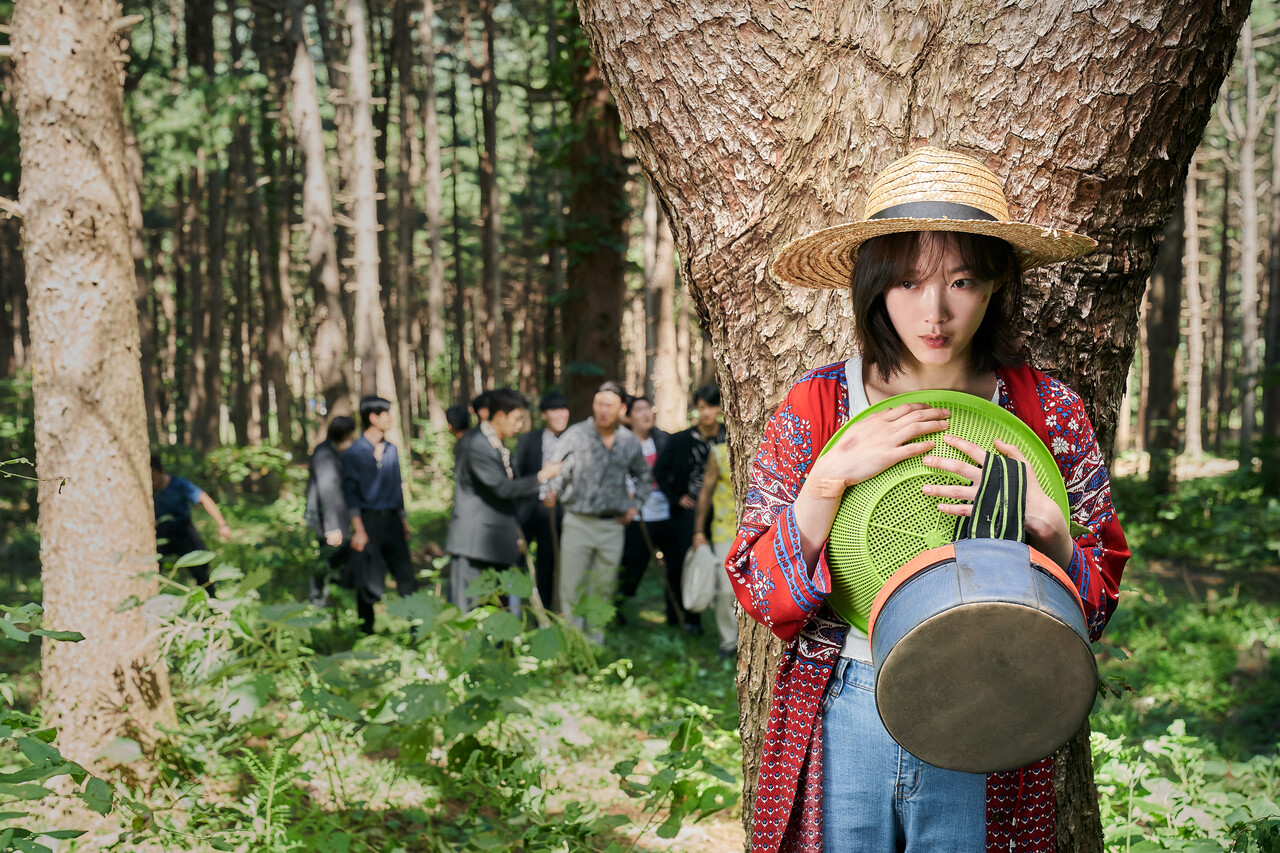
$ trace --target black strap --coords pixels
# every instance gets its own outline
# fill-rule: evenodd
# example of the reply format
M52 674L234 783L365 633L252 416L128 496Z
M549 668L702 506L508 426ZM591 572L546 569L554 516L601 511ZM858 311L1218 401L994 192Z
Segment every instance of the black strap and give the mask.
M958 518L955 539L992 538L1023 541L1025 534L1025 519L1028 485L1028 472L1024 463L996 453L987 452L982 468L982 476L973 504L972 516Z
M957 202L941 201L919 201L915 202L906 202L883 209L868 217L873 220L895 218L973 220L998 221L995 216L979 208Z

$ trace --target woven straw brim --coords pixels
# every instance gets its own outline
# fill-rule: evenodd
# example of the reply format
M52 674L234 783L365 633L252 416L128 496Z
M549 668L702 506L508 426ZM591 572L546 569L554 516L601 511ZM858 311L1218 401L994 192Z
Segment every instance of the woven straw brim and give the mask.
M842 288L850 286L857 250L861 244L876 236L913 231L956 232L993 236L1004 240L1014 247L1023 270L1082 257L1090 253L1098 244L1093 239L1076 233L1023 223L1004 221L938 219L889 218L877 220L867 220L826 228L792 242L782 250L771 266L771 272L775 279L796 286L814 288Z

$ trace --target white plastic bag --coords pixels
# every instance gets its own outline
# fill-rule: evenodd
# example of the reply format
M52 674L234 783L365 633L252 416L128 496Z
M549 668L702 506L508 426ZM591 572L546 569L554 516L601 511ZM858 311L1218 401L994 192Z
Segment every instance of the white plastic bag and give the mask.
M696 548L690 548L685 558L682 582L683 609L690 612L702 612L713 605L718 587L718 576L723 570L723 561L717 557L709 545L705 544Z

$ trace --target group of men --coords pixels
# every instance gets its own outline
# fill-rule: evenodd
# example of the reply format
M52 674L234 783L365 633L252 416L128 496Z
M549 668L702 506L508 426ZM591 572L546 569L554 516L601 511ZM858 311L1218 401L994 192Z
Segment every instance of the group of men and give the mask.
M621 605L623 599L634 596L651 559L666 565L663 580L667 624L701 634L701 614L685 611L681 597L684 557L695 536L695 512L711 447L725 440L719 392L715 386L700 388L694 400L699 414L694 426L673 435L655 427L652 401L642 396L630 397L617 382L606 382L594 393L591 416L571 426L568 400L558 392L547 393L539 402L543 428L521 434L509 458L503 443L517 433L527 414L522 395L508 389L489 392L473 403L481 424L460 437L456 453L455 501L445 550L452 556L452 601L464 610L472 605L465 591L483 569L504 569L523 560L521 539L533 546L536 591L543 605L555 608L597 642L603 642L604 625L586 625L578 604L585 596ZM722 654L732 655L737 648L736 620L717 620ZM627 621L619 607L618 622Z
M681 596L684 560L695 534L698 500L712 447L725 441L718 388L706 385L695 394L696 420L692 427L671 435L656 426L652 400L629 396L617 382L605 382L594 395L591 416L571 426L568 399L560 392L547 393L540 400L541 429L529 430L528 404L522 393L506 388L484 392L471 403L479 424L473 427L465 407L450 407L446 416L456 443L454 503L444 550L450 555L450 600L466 611L476 604L467 592L483 571L523 566L531 545L536 593L543 607L554 608L601 643L605 626L585 623L579 603L585 596L615 603L618 623L626 623L622 602L634 596L651 561L665 566L663 581L667 625L701 634L701 614L686 611ZM374 604L382 598L389 571L401 596L416 591L397 445L386 439L394 424L390 401L369 395L359 403L360 432L351 417L335 416L311 457L304 518L320 540L325 563L311 580L311 602L323 605L331 578L354 590L362 631L374 631ZM152 461L158 527L164 552L176 554L204 548L190 520L190 506L200 503L216 520L224 540L230 531L211 498L184 479L167 475L157 456ZM736 621L717 618L721 652L731 656L736 649ZM205 567L192 567L198 582L213 592Z

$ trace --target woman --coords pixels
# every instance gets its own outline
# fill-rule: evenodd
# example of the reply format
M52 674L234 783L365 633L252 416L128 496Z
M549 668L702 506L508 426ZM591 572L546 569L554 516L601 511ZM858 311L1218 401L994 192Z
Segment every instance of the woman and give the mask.
M774 276L795 286L852 288L859 357L811 371L794 386L769 424L753 464L740 531L725 566L744 609L788 644L778 669L758 784L752 851L1006 850L1047 851L1055 849L1052 757L1018 771L981 776L941 770L914 759L890 739L875 711L867 640L824 603L832 583L823 550L843 491L911 456L924 454L924 464L962 477L969 485L923 487L932 498L972 501L983 455L978 447L945 435L942 439L971 457L968 463L929 455L936 440L914 440L946 430L948 411L919 404L899 406L861 421L827 454L818 456L832 434L861 410L891 396L925 388L972 392L1013 412L1045 438L1065 479L1073 520L1087 531L1074 538L1056 505L1033 484L1027 497L1027 543L1061 564L1075 583L1095 639L1113 611L1128 549L1112 507L1107 470L1080 399L1071 389L1018 361L1010 321L1018 312L1023 270L1085 255L1096 245L1087 237L1010 221L1000 182L982 163L952 152L923 147L886 168L873 182L864 220L818 232L787 246L773 265ZM971 504L939 503L942 512L964 516ZM1021 459L1015 448L999 443L1000 452Z

